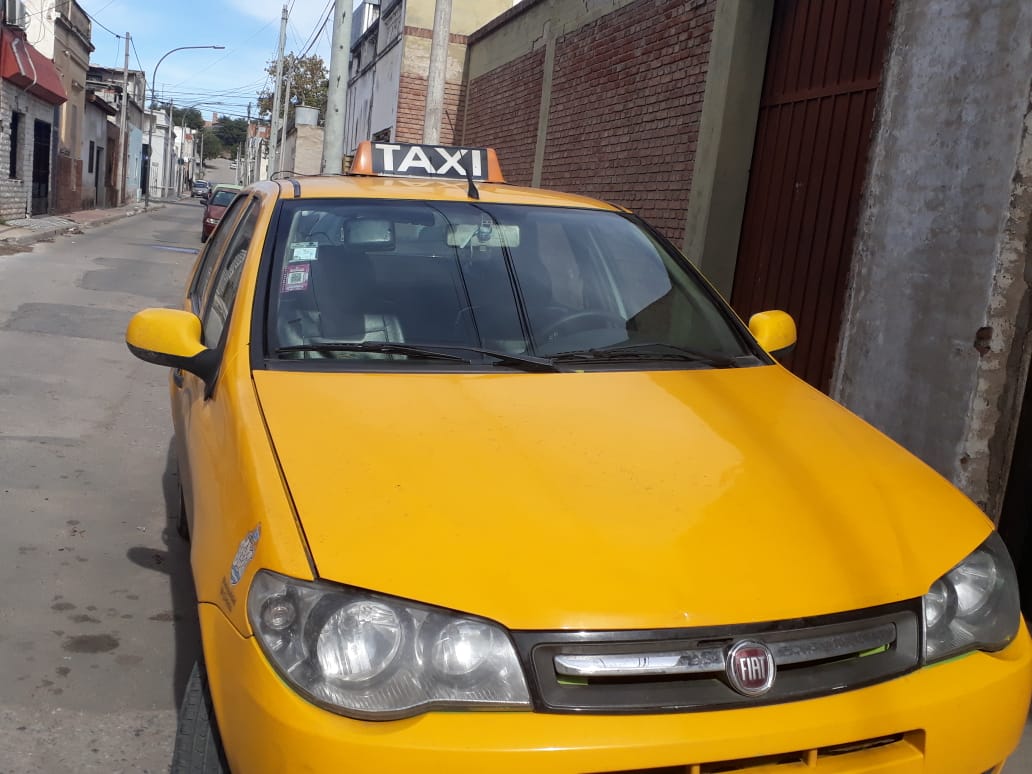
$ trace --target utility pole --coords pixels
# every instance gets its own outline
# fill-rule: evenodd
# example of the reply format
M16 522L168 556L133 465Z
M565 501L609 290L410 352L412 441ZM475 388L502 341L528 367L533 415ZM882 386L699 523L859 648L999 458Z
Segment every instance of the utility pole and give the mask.
M293 72L292 70L287 73L286 78L285 97L283 107L281 124L283 137L283 141L280 145L278 153L278 160L281 168L279 171L293 171L291 170L283 170L288 120L288 114L291 97Z
M423 143L434 144L440 143L440 130L443 113L443 104L447 71L448 49L450 32L451 0L436 0L432 35L425 108Z
M334 19L331 48L326 113L324 117L324 131L322 156L320 170L321 174L342 174L343 164L345 133L345 111L347 95L347 84L349 63L348 50L349 31L346 23L350 0L335 0Z
M165 196L168 197L171 190L174 178L172 176L172 166L175 159L174 144L175 138L173 114L174 109L173 100L170 96L168 104L168 123L166 128L167 144L165 156L166 160L163 178L163 187L165 190Z
M124 202L125 185L127 178L126 139L127 119L128 82L129 60L129 50L131 37L128 31L125 36L125 46L121 104L119 118L118 166L119 172L116 182L116 206L122 206Z
M254 143L252 137L251 114L252 104L249 102L247 106L247 129L244 180L245 185L254 181L256 179L252 175L252 170L251 161Z
M284 55L288 18L288 9L285 4L282 9L275 82L274 87L274 98L272 112L272 123L270 143L269 165L268 169L270 177L276 171L277 139L279 128L280 97L282 86Z

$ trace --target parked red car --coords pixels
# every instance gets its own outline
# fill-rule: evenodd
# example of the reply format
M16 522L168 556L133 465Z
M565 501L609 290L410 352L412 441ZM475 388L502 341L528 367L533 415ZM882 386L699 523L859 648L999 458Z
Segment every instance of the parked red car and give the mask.
M213 188L208 197L204 210L202 222L201 241L205 243L220 221L226 209L233 200L242 187L238 185L220 184Z

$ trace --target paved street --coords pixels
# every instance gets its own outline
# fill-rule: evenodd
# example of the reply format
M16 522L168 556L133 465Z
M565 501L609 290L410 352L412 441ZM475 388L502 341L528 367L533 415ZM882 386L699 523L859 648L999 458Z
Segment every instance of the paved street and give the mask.
M0 502L5 534L0 544L0 668L4 689L0 697L0 773L31 772L167 772L180 692L195 656L196 624L184 545L168 526L176 495L165 371L143 364L128 353L122 336L131 313L141 307L175 304L199 245L200 205L189 200L33 247L32 251L0 256Z

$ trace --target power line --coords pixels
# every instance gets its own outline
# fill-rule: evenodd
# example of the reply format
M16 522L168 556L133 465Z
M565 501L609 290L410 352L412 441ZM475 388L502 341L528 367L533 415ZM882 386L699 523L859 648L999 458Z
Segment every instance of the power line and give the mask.
M325 9L322 22L318 29L310 37L303 52L299 56L299 58L304 58L317 42L333 13L334 9L334 0L329 0Z
M85 15L92 21L105 30L120 40L123 36L113 31L107 27L84 9L82 9Z
M140 70L141 72L145 72L141 61L135 46L135 40L130 37L130 42Z

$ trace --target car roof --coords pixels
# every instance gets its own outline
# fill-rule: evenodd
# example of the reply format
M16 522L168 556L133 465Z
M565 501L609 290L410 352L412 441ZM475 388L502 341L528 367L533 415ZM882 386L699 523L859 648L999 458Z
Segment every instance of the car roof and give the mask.
M249 188L260 190L276 199L318 199L333 198L426 200L471 202L468 183L460 180L406 178L348 175L329 175L325 176L306 176L253 183ZM487 182L476 184L480 202L585 208L614 211L627 211L616 205L588 197L542 189Z
M220 190L238 191L242 190L243 186L234 184L218 184L213 187L213 192L216 192Z

